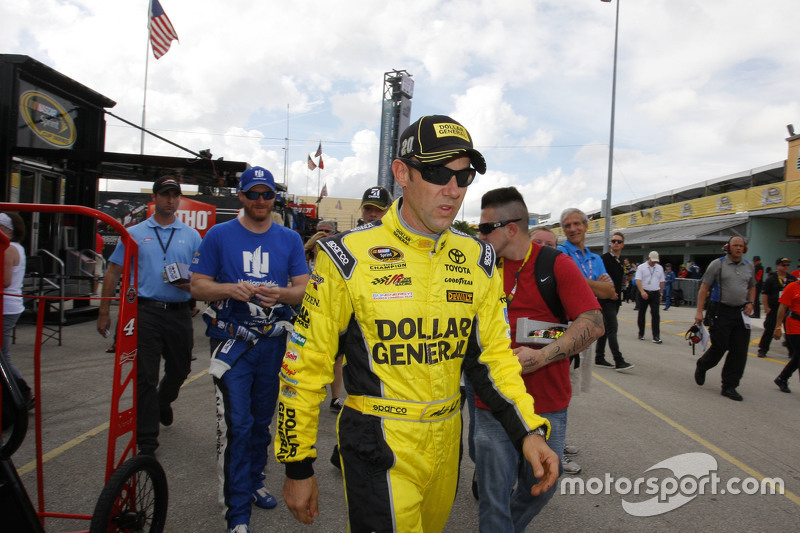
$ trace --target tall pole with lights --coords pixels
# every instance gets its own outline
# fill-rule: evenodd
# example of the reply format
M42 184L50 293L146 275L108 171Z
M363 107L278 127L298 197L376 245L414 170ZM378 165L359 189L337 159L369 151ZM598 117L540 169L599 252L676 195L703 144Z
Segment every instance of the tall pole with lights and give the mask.
M616 81L617 65L618 32L619 22L619 8L620 0L616 1L616 12L613 67L610 128L609 152L608 163L607 191L604 212L605 224L604 232L603 253L609 252L609 247L611 224L611 207L612 187L613 165L614 143L615 111ZM612 0L600 0L609 4Z

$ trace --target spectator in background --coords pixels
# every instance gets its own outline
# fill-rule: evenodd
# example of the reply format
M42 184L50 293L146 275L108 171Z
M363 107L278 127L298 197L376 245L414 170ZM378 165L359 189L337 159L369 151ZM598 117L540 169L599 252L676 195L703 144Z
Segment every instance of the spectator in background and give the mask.
M774 339L779 340L781 335L781 327L785 328L785 335L791 358L774 381L781 391L785 393L791 392L788 386L788 381L793 373L797 370L800 363L800 282L789 283L780 296L777 317L777 325L773 328Z
M685 268L685 264L681 264L678 270L677 277L683 279L687 279L689 276L688 270Z
M172 403L177 399L181 386L190 372L193 344L192 309L194 305L189 289L189 283L169 284L166 278L165 267L172 263L190 264L201 242L199 233L179 220L176 215L181 196L181 186L173 176L163 176L155 181L152 194L155 210L153 215L137 225L128 228L128 232L138 245L138 288L137 311L138 317L137 358L137 442L140 454L153 455L158 446L159 422L167 427L173 423ZM106 338L109 334L111 325L110 305L123 271L125 260L125 247L121 239L110 258L104 279L97 321L97 332ZM165 362L163 378L159 381L162 356Z
M537 226L532 228L530 232L531 241L544 246L548 246L553 248L557 248L557 240L555 235L552 230L544 226Z
M569 373L569 356L580 352L602 333L602 315L592 292L582 280L581 272L567 255L555 253L553 272L556 282L555 292L562 316L555 315L541 295L535 275L535 266L543 246L531 241L526 230L528 209L520 193L513 187L490 190L482 198L479 231L480 238L492 244L501 260L500 267L507 297L512 347L522 366L523 379L539 414L550 421L551 431L548 445L563 459L568 408L571 397ZM478 398L474 436L479 490L479 531L494 532L522 532L553 496L556 486L537 496L531 495L531 488L538 480L520 452L498 421ZM517 342L517 322L520 318L546 322L552 325L571 323L561 336L548 344L538 343L533 339L524 345ZM497 221L517 220L498 228Z
M605 330L604 335L598 339L595 348L595 365L599 367L614 368L618 370L632 369L634 365L625 361L620 351L617 335L618 329L618 322L617 317L621 303L621 296L624 273L620 258L623 249L625 245L624 236L621 232L615 230L610 239L610 250L601 256L607 272L614 284L615 290L618 296L614 299L598 299L601 307ZM605 349L607 343L614 359L613 365L605 359Z
M672 268L671 262L664 265L664 275L665 279L664 290L663 298L665 302L664 310L668 310L671 306L672 290L673 283L676 279L676 275Z
M336 221L329 219L325 219L318 222L317 227L317 232L324 232L328 236L334 235L337 232L336 227Z
M2 212L0 216L0 229L8 238L10 242L4 256L3 334L2 347L2 356L7 364L22 394L23 400L29 409L33 408L34 402L34 396L32 390L17 367L13 364L10 354L10 347L14 329L24 309L22 294L22 286L26 268L26 255L25 250L21 243L26 233L25 224L21 216L15 212Z
M789 258L780 258L776 260L776 273L767 278L763 285L762 294L760 295L766 315L763 325L764 329L758 348L758 357L764 358L769 350L775 331L780 329L781 324L777 320L780 296L786 286L797 279L788 272L790 264Z
M741 236L733 236L724 247L727 256L711 262L703 278L698 292L695 323L704 322L703 312L707 301L711 296L707 317L713 320L713 324L709 327L711 345L697 361L694 378L696 383L701 386L705 383L706 372L718 364L727 352L727 356L722 371L722 382L721 395L735 401L742 401L743 397L736 390L742 378L747 360L747 353L751 332L749 321L745 322L744 316L748 316L752 313L755 294L755 279L752 264L742 258L746 250L746 243Z
M364 192L360 208L361 210L363 223L370 223L381 219L386 213L393 202L392 197L388 190L380 186L375 186L369 188Z
M760 310L761 296L763 287L764 275L764 268L762 264L760 256L753 256L753 263L755 272L756 288L756 297L754 301L754 312L751 318L760 318Z
M638 291L641 297L638 316L638 339L643 341L646 322L645 316L648 308L650 308L651 318L652 343L661 344L660 333L660 313L659 313L661 297L665 282L664 269L659 263L659 254L655 251L651 251L648 256L648 260L637 267L636 279Z
M316 245L317 241L329 235L323 231L319 231L309 238L304 245L305 256L309 271L313 271L315 265L317 253Z

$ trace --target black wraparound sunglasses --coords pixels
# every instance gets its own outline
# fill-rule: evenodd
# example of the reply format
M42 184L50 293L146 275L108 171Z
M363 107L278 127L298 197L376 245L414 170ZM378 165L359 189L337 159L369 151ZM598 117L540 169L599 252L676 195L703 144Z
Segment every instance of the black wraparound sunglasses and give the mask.
M458 187L466 187L470 185L475 177L477 171L473 168L468 168L460 170L455 170L442 166L425 165L415 160L404 158L398 158L408 166L419 171L423 180L436 185L443 186L447 184L453 176L455 176Z
M260 196L265 200L271 200L275 198L275 191L269 189L262 192L251 191L247 191L243 192L244 196L249 200L257 200Z
M490 234L493 231L498 228L503 227L513 222L521 221L520 217L516 219L506 220L494 222L490 222L480 223L478 226L478 230L481 234L486 235Z

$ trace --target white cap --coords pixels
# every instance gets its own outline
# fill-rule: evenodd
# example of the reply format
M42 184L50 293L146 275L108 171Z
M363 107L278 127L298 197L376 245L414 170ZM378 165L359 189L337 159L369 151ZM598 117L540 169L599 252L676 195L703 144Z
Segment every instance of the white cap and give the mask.
M651 251L648 256L648 260L654 262L659 262L659 255L657 251Z
M2 226L12 231L13 231L13 223L10 217L5 213L0 213L0 226Z

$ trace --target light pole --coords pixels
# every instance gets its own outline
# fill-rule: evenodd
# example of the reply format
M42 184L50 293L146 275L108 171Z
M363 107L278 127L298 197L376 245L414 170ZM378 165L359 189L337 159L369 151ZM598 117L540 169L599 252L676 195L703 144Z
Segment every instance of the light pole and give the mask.
M614 53L612 83L610 131L608 166L607 190L604 214L605 221L603 251L605 253L609 251L609 246L611 223L611 204L612 186L613 164L614 142L615 108L617 57L619 16L619 8L620 0L617 0L615 28ZM609 4L612 0L600 0Z

